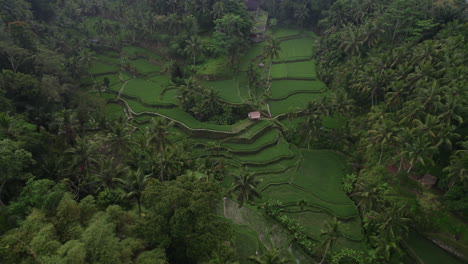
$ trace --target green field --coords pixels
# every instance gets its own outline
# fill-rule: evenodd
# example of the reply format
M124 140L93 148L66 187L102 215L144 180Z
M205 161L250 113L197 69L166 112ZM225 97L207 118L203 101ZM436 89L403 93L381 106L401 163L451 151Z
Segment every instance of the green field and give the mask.
M303 152L305 162L295 175L292 183L301 187L309 191L320 198L321 200L337 204L352 204L351 201L343 191L341 184L343 176L346 174L344 157L332 151L314 150Z
M302 33L302 30L298 29L284 28L278 28L273 31L273 36L277 38L281 38L294 36L298 35Z
M90 73L93 74L114 73L116 73L119 71L119 67L116 65L114 65L98 61L94 63L89 70Z
M290 78L305 79L316 80L317 77L315 69L316 65L315 61L311 61L299 62L287 63L273 64L271 71L271 77L274 79L285 79Z
M162 93L164 89L162 86L150 81L144 80L146 79L137 78L131 80L127 82L122 93L142 99L145 103L152 104L178 104L175 96L175 90L171 90L163 94Z
M283 98L295 93L302 92L315 92L313 93L324 91L327 87L323 82L319 81L295 80L285 80L281 81L273 81L270 90L273 98Z
M133 60L129 60L129 63L132 68L136 69L136 71L142 74L144 74L158 72L162 69L161 68L160 66L153 63L144 58L139 58L141 59Z
M160 73L161 65L159 56L146 49L133 46L122 48L122 53L129 58L130 65L138 71L137 77L130 73L119 71L115 54L100 54L92 70L94 74L113 72L93 77L99 83L106 77L110 80L112 91L122 91L120 99L127 104L128 110L133 116L135 126L143 130L151 118L158 116L175 121L174 133L170 138L173 142L189 137L194 146L191 153L192 158L205 157L215 152L229 167L228 171L235 170L242 166L253 173L257 174L261 182L258 187L262 194L262 201L275 200L281 201L286 211L293 218L315 239L319 240L320 228L324 221L335 216L347 221L341 230L345 237L339 243L356 249L361 247L362 230L356 208L350 199L342 192L341 179L345 172L345 162L341 156L331 151L304 151L291 144L284 138L280 129L281 123L267 119L253 122L247 120L241 121L234 125L217 125L197 120L178 106L177 93L176 89L163 90L171 82L170 77ZM283 51L271 69L272 84L270 89L271 97L268 102L273 117L304 108L309 102L329 93L326 86L323 82L316 80L315 61L311 59L314 52L314 42L316 38L314 34L294 29L279 28L272 33L281 40ZM250 63L259 64L266 42L255 44L242 56L238 72L233 74L233 68L228 67L226 58L209 59L197 66L197 74L202 84L216 91L220 100L230 104L244 104L250 100L251 93L263 92L263 87L257 91L251 91L247 83L247 75L245 71ZM236 225L235 243L242 260L255 251L262 251L267 242L260 238L267 230L258 222ZM109 104L105 110L113 119L124 115L123 107L117 104ZM331 127L338 126L345 121L334 117L323 121ZM299 212L296 202L304 198L308 204L305 211ZM106 99L115 98L117 94L106 94ZM222 185L228 186L232 181L227 178ZM214 141L219 148L208 148ZM264 221L256 216L249 221ZM236 220L234 215L230 218L237 224L241 223ZM305 60L298 62L291 62L295 60Z
M124 109L121 105L113 103L110 103L106 105L106 110L105 108L106 116L111 120L116 119L122 116L123 117L125 117Z
M225 101L230 103L237 104L243 103L246 99L242 97L240 84L235 80L219 80L217 81L206 81L202 82L205 86L210 88L217 92L219 97L220 98Z
M274 61L289 61L294 60L309 59L313 56L314 52L313 44L315 39L311 38L301 38L297 39L293 39L287 40L281 42L281 47L282 51L280 53L280 57Z
M325 95L318 93L304 93L302 94L296 94L282 100L273 100L269 101L270 109L272 116L276 116L281 114L285 114L291 111L295 112L299 110L304 109L310 101L313 101L320 97Z
M135 46L129 46L122 48L122 52L127 56L132 58L139 57L144 57L148 59L161 60L161 57L157 54L147 49L141 47Z

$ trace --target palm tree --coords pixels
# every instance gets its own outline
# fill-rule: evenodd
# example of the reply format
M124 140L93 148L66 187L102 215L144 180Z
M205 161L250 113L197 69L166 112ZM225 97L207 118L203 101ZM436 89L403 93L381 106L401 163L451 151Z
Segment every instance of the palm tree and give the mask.
M169 122L165 119L159 117L151 119L150 124L146 129L147 145L148 147L153 148L159 153L161 165L165 156L166 146L171 143L168 138L168 134L169 134L168 130L173 126L173 121ZM164 178L164 169L162 165L160 168L160 175L161 182ZM149 151L153 151L150 148Z
M455 153L450 156L450 163L445 169L444 167L444 172L447 172L447 176L449 180L449 188L454 187L455 183L459 182L465 185L468 181L468 140L460 143L463 149L455 151Z
M323 263L328 253L329 249L333 247L333 246L341 236L341 232L339 231L340 227L340 223L335 216L332 220L329 220L325 222L320 235L323 239L320 245L321 248L325 248L322 259L319 264Z
M234 182L229 192L232 193L237 193L237 199L239 202L239 207L241 207L245 201L252 201L256 198L258 198L262 195L255 189L260 182L253 173L247 173L246 169L242 169L239 174L234 176Z
M135 199L137 203L139 212L140 215L141 213L141 200L142 194L150 177L149 175L144 175L142 171L141 171L139 167L137 171L131 171L131 172L125 181L124 190L126 191L126 195L125 196L130 199Z
M268 41L267 46L264 47L264 56L270 60L269 70L268 75L267 81L268 85L268 89L266 90L269 90L270 86L270 77L273 60L279 58L279 55L282 49L281 47L281 43L278 39L274 38L272 38Z
M119 185L123 183L123 178L125 178L128 173L128 167L121 163L116 161L112 156L111 158L107 158L99 162L99 171L94 175L95 179L95 184L97 184L97 190L108 189L113 189Z
M263 254L259 256L253 256L249 257L249 259L258 264L283 264L292 263L289 259L283 258L281 257L280 252L276 247L275 249L268 251Z
M302 5L297 5L295 10L294 13L294 18L298 21L299 25L301 25L302 26L304 22L309 16L309 9L308 9L306 4Z
M297 202L297 206L299 206L301 211L303 211L305 207L306 205L307 207L307 201L305 199L301 199Z
M185 41L187 45L186 46L184 49L184 52L189 55L192 56L193 60L193 66L195 66L196 62L196 56L201 50L201 42L199 38L195 36L191 36L190 39Z
M394 262L390 262L391 258L394 254L403 255L404 253L397 242L390 240L386 239L385 237L377 236L370 236L370 240L372 244L373 244L375 249L374 254L382 258L390 263Z
M375 185L371 185L364 181L357 181L355 191L349 196L354 197L359 199L357 206L358 208L362 208L362 214L365 214L366 210L370 211L374 209L375 205L379 204L383 194L382 191L384 191L380 187Z
M224 1L217 1L213 4L211 13L212 15L214 20L218 19L223 17L225 13L225 6Z
M98 164L97 158L101 156L97 152L98 145L93 141L86 138L77 138L75 147L70 148L64 152L72 157L72 167L79 167L79 170L85 175L89 174L90 169L93 165Z
M380 146L380 155L378 164L380 165L382 158L384 150L384 146L388 144L392 144L393 141L394 143L396 138L395 123L390 118L382 117L378 122L373 124L372 128L368 132L370 146L374 147L375 146Z
M409 230L409 224L411 220L405 216L406 212L405 211L407 206L396 203L391 203L390 207L384 208L379 212L372 212L372 221L376 223L377 229L380 237L384 237L388 240L398 242L408 234Z
M78 119L76 113L71 110L64 110L60 113L60 117L58 118L59 130L59 135L63 135L65 143L67 143L71 145L71 146L75 146L76 140L76 138L78 135L80 124Z
M404 148L401 153L402 157L406 157L409 161L410 166L407 171L408 174L414 166L414 165L419 164L426 165L427 162L433 164L432 156L437 152L437 147L431 144L425 135L412 135L410 141L408 141L404 144Z
M75 146L70 148L65 151L65 154L71 156L71 164L70 168L73 175L77 168L79 172L77 176L74 180L69 182L75 190L79 195L88 180L88 176L91 171L91 169L95 169L98 163L98 159L100 156L97 152L98 145L94 141L84 138L77 138Z
M111 133L109 134L108 141L114 152L119 156L123 156L130 151L130 148L132 143L131 138L130 129L126 124L119 122L114 122L114 124L110 126Z
M15 119L9 115L10 114L4 112L0 112L0 134L1 136L5 136L10 138L14 138L17 132L16 129L15 123Z
M340 49L344 50L345 53L352 56L360 54L363 42L361 39L361 33L358 27L354 26L351 24L346 24L343 28L341 35L341 43L339 47Z

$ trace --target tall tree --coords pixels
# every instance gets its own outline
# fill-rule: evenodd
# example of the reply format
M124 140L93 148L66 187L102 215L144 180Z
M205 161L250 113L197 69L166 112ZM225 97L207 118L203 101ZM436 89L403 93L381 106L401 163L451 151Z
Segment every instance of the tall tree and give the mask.
M230 193L237 193L237 199L239 203L239 207L243 206L244 202L249 202L261 196L259 192L255 189L260 182L261 181L257 180L255 175L246 171L246 169L242 169L234 178L234 182L230 190Z
M281 42L277 39L276 38L272 38L270 39L269 39L267 44L264 48L264 56L270 60L270 62L267 80L267 85L268 85L266 90L269 90L271 86L270 81L271 70L273 63L273 59L278 59L282 50L281 46Z
M319 264L323 263L329 252L329 251L341 236L340 227L340 223L337 219L336 217L332 219L325 222L321 231L320 235L322 239L320 246L324 250L322 259Z
M141 215L142 210L141 209L141 200L143 193L144 190L149 179L150 179L149 175L145 175L141 170L140 167L139 169L135 171L131 171L131 172L125 181L124 188L126 192L126 197L131 199L135 199L137 203L139 214Z
M186 54L190 55L193 59L193 66L197 65L196 64L196 57L200 52L202 50L201 47L201 42L198 37L194 36L191 36L189 40L186 40L186 45L184 51Z

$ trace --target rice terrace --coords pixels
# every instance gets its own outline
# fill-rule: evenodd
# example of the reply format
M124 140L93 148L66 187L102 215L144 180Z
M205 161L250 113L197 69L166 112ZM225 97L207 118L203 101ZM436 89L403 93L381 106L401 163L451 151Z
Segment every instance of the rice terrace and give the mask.
M0 258L2 263L275 264L293 263L366 264L382 263L455 264L468 262L468 202L468 157L467 96L466 1L272 0L164 0L48 1L23 0L0 4L0 166Z
M121 116L128 119L137 129L144 129L151 117L161 117L174 122L174 129L178 135L174 140L190 139L197 147L192 154L194 158L210 154L205 150L213 148L219 158L235 167L244 167L248 172L256 174L261 181L259 186L264 202L273 201L280 203L286 215L298 221L305 229L307 235L314 241L319 242L321 223L335 216L344 221L342 243L344 247L360 248L363 242L363 238L359 216L353 203L341 189L341 179L347 171L345 159L335 151L321 150L310 151L298 148L286 140L282 134L285 125L281 124L287 117L288 113L305 108L309 102L329 95L329 91L324 83L317 79L313 48L318 37L311 32L296 29L278 28L272 33L281 43L281 51L272 63L270 96L266 98L262 118L256 121L242 120L232 125L221 125L207 124L196 120L177 105L177 95L174 90L163 92L171 80L159 69L168 62L159 55L141 47L131 46L124 48L119 52L128 58L128 64L136 71L130 72L119 70L119 53L100 54L90 71L90 77L82 81L110 79L109 89L102 94L108 101L108 115L117 118ZM209 75L214 81L202 81L203 85L216 91L217 99L232 104L244 104L262 95L263 91L249 89L245 67L240 69L232 79L221 76ZM261 42L251 47L242 58L240 65L258 64L268 62L264 56L262 47L267 43ZM308 202L303 208L296 203L302 199ZM268 114L266 105L270 106L271 118Z

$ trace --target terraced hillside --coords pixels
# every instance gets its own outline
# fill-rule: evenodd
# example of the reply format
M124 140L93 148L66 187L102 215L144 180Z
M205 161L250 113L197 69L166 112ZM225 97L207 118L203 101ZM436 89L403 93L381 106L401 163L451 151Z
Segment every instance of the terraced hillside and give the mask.
M162 93L165 85L169 83L169 78L159 72L165 59L150 51L142 48L130 46L122 49L121 54L110 52L97 55L97 60L90 70L90 76L83 83L102 82L105 78L109 79L109 86L101 96L109 101L107 109L109 117L126 116L134 127L144 127L152 117L159 116L173 121L183 136L192 140L195 146L192 157L201 157L213 154L232 166L233 170L243 167L256 174L262 181L259 187L264 201L279 201L286 213L304 227L309 237L318 242L321 228L324 221L336 216L344 223L340 247L358 248L362 246L363 238L360 220L355 206L342 190L341 179L346 172L345 160L340 154L325 150L302 150L286 141L282 134L282 126L277 117L292 111L301 109L310 101L328 94L327 86L316 78L313 44L317 37L311 33L298 30L280 29L273 33L281 41L282 51L279 58L273 62L271 74L273 80L270 89L271 96L267 101L273 117L254 122L246 119L232 125L219 125L200 122L177 106L176 89ZM245 55L240 65L240 71L233 79L210 81L204 81L203 84L217 91L221 100L233 104L243 104L248 102L255 91L250 91L246 78L246 66L252 62L263 62L262 49L265 43L257 43ZM305 200L307 205L301 208L296 204L300 200ZM128 59L123 65L120 59L123 55Z

